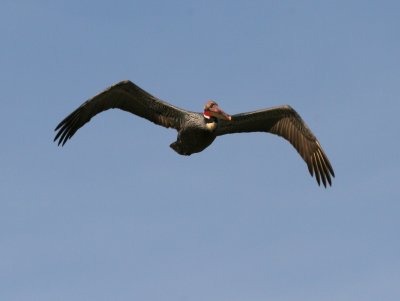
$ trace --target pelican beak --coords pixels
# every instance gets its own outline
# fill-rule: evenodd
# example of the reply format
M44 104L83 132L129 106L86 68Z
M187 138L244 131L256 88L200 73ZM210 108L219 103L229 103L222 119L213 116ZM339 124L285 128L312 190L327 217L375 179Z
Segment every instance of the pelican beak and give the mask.
M220 109L218 105L215 105L208 109L210 115L214 117L219 119L230 120L232 119L230 115L226 113L221 109Z

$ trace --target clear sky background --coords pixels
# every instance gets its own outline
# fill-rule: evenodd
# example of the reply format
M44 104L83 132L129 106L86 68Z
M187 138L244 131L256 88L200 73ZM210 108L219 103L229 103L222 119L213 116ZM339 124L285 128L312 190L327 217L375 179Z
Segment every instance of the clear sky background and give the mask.
M398 114L400 107L400 1L394 1L96 1L26 1L2 0L0 12L0 99L1 103L0 122L0 299L10 301L41 300L187 300L200 301L275 300L334 301L400 300L400 152ZM186 109L200 112L206 99L214 99L230 114L290 103L299 112L319 139L337 174L330 189L319 187L292 146L279 137L265 134L239 134L222 137L202 153L187 157L179 156L169 148L177 133L121 111L108 111L94 118L61 149L53 141L55 125L84 101L114 83L127 78L158 97Z

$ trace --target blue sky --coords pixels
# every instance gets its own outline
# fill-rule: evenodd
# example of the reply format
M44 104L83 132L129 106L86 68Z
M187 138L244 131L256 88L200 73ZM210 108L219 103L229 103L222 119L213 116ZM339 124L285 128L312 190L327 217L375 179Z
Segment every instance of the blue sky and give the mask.
M398 1L33 1L5 1L0 11L1 119L0 180L0 295L2 300L230 300L365 300L400 300L400 218L398 114L400 89L400 5ZM108 111L93 119L61 149L52 143L57 123L84 101L110 85L127 78L158 97L186 109L200 112L206 99L215 99L225 111L232 114L288 103L298 111L319 139L337 174L330 189L319 188L294 149L285 140L266 134L230 135L219 139L202 153L188 157L179 156L168 147L177 134L122 111Z

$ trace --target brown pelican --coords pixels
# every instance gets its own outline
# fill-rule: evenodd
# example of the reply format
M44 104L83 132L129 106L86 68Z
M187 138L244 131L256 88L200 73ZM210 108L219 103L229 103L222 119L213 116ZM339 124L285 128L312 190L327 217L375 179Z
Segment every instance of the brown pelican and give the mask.
M238 114L231 116L224 112L215 101L210 100L205 104L203 113L192 112L176 107L153 96L130 81L121 81L85 102L58 124L54 131L57 131L54 141L58 140L58 145L64 145L75 133L79 129L98 113L113 108L118 108L147 119L166 128L172 127L178 131L177 140L169 146L179 154L186 155L201 152L211 144L217 136L228 134L247 132L267 132L281 136L292 144L306 163L311 176L315 175L319 186L322 180L323 186L331 185L331 177L334 177L334 171L326 155L317 139L296 111L287 105L250 112Z

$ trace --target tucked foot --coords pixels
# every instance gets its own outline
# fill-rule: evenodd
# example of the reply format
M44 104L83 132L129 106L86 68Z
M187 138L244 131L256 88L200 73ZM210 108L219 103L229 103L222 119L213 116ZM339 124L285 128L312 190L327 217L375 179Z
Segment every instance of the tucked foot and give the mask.
M176 141L177 142L175 142L171 144L170 145L171 148L176 152L181 155L183 155L188 156L192 154L190 153L188 153L183 150L180 143Z

